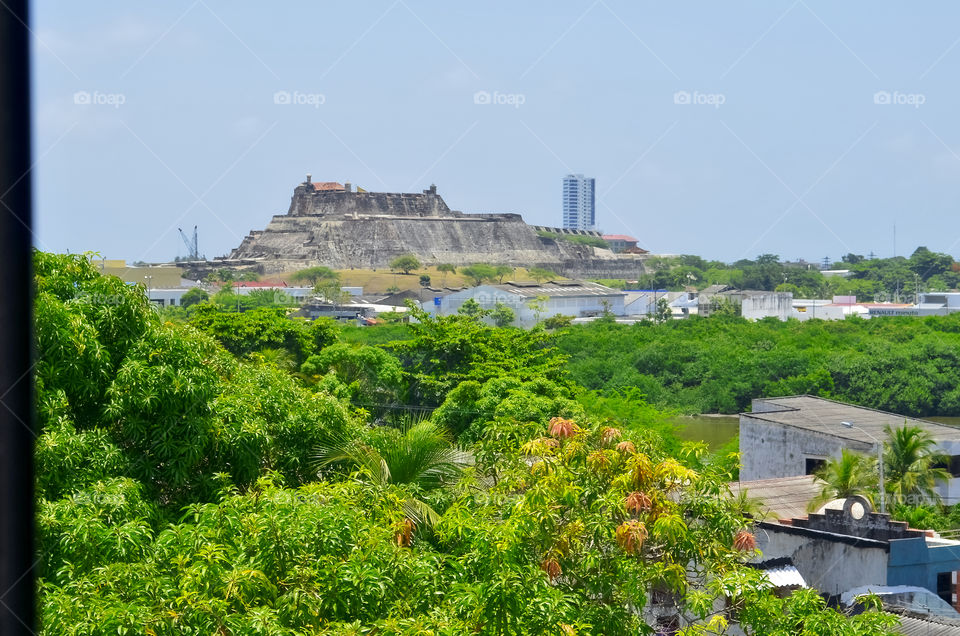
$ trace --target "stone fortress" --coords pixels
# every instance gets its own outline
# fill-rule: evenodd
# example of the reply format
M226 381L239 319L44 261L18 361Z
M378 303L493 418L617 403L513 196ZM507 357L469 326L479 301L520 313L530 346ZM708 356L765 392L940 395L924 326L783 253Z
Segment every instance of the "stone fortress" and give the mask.
M620 254L563 239L565 235L601 236L598 232L527 225L518 213L468 214L450 209L433 185L421 193L367 192L348 183L314 182L308 173L306 180L295 188L287 214L273 216L264 230L252 230L223 263L253 264L265 273L299 269L320 264L335 269L385 269L399 255L413 253L426 265L448 263L459 267L477 263L526 267L544 267L570 277L596 278L635 277L642 272L645 254ZM538 232L548 232L561 237L541 236Z

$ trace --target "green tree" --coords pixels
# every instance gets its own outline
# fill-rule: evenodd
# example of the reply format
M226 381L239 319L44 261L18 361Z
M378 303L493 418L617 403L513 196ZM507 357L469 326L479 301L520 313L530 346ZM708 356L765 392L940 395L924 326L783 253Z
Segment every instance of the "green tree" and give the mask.
M512 308L505 304L500 302L497 302L492 310L490 315L497 327L505 327L510 325L514 322L516 315Z
M496 271L493 266L485 264L475 264L460 269L460 274L466 277L472 282L474 286L478 286L482 284L486 281L491 280L496 276Z
M885 485L894 505L898 504L919 505L928 502L940 503L940 498L935 489L937 480L948 481L951 477L950 473L941 466L949 462L949 457L936 450L936 444L929 434L918 427L905 424L901 427L893 428L889 426L885 428L888 438L884 453L885 473Z
M306 283L311 286L315 286L321 281L339 281L340 277L334 270L324 266L317 266L299 270L290 276L291 281L299 283Z
M198 287L194 287L184 293L181 299L181 306L186 308L197 303L209 300L209 294L204 290Z
M787 292L792 293L794 298L800 298L802 295L801 289L796 285L792 283L781 283L775 287L774 291L779 292Z
M810 504L810 509L815 510L829 501L859 495L866 498L875 506L878 489L878 476L876 459L848 449L842 449L840 458L832 457L815 473L816 481L822 485L820 494Z
M657 300L654 318L655 322L662 323L672 319L673 316L672 311L666 298L661 298Z
M207 275L206 280L210 282L231 282L236 280L236 275L233 270L225 268L220 268Z
M377 347L344 343L336 343L325 348L318 354L310 356L302 365L301 372L308 376L319 376L333 371L339 381L347 386L354 403L361 405L378 404L384 402L394 402L400 394L402 375L402 369L398 360L387 352Z
M926 280L932 276L941 275L950 270L953 263L953 259L950 255L932 252L928 248L921 246L916 249L910 257L910 269L922 280Z
M442 274L441 281L441 286L445 286L446 274L455 274L457 270L455 266L451 264L437 264L437 270Z
M299 364L312 354L319 352L322 348L336 341L338 330L337 324L327 318L311 322L290 320L286 314L286 308L276 307L259 308L239 314L222 311L216 306L201 305L190 319L190 325L213 336L222 346L235 355L242 356L265 349L283 349L289 352Z
M502 283L505 276L512 273L514 270L514 268L506 265L499 265L494 267L494 275L497 279L498 283Z
M557 314L546 318L541 322L544 328L551 330L560 329L571 326L572 322L575 317L568 315Z
M547 303L549 302L549 297L545 295L539 295L527 301L527 307L531 309L534 313L535 322L539 323L541 315L545 311Z
M330 303L335 307L346 303L350 301L352 297L350 293L342 289L339 280L335 279L321 279L314 287L314 293L325 301Z
M472 319L478 320L490 314L490 310L483 309L481 305L473 298L468 298L462 303L457 312L460 315L468 317Z
M419 269L423 266L421 262L414 254L408 253L399 256L393 259L390 264L391 270L399 270L408 275L413 270Z
M436 317L409 305L409 313L414 320L408 327L409 335L406 339L392 343L389 348L399 357L406 372L406 379L410 388L410 398L414 403L433 406L440 404L451 389L466 380L485 381L490 378L510 375L523 380L541 378L561 383L566 383L565 358L557 351L551 336L540 330L499 329L488 326L473 318L460 315Z
M318 447L316 453L317 460L322 467L343 463L358 470L367 478L378 485L397 484L413 485L426 490L448 486L458 479L464 467L472 463L470 456L454 446L446 433L431 421L425 420L415 424L409 424L400 429L383 429L367 441L343 440Z
M414 424L407 424L401 429L381 429L366 442L341 438L316 447L316 459L321 469L339 465L355 471L364 479L381 488L394 484L409 486L419 492L449 487L458 480L464 468L474 463L472 456L453 445L448 435L433 422L427 420ZM413 523L434 527L441 517L428 503L416 497L410 497L403 501L404 515Z
M537 283L556 278L557 274L551 270L539 267L533 267L528 270L528 273Z

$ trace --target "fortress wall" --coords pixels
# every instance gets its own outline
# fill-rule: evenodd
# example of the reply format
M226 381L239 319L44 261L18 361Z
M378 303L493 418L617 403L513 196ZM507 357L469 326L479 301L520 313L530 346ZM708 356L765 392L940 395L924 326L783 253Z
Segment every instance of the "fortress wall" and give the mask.
M452 214L442 197L433 193L420 193L345 192L335 191L308 192L305 186L297 187L288 214L300 216L313 214L342 216L357 214L364 215L388 213L392 215L420 217L429 216L448 216Z
M563 240L539 237L536 230L545 229L559 233L593 235L598 233L527 225L519 214L466 214L450 210L433 187L421 194L315 191L312 185L302 184L295 188L288 214L273 216L265 230L251 232L230 255L230 260L256 259L267 273L320 264L337 269L361 268L376 269L388 268L391 261L401 254L412 253L426 264L448 263L459 266L481 263L544 267L570 277L593 278L636 278L643 270L643 257L630 257Z
M536 263L552 263L557 266L566 260L588 258L593 255L593 250L586 246L540 238L520 217L503 219L439 218L394 217L383 216L354 218L297 217L279 216L274 218L263 233L256 237L249 237L231 254L231 258L255 258L274 257L311 259L330 267L384 268L400 254L413 253L426 263L464 265L482 262L517 265Z

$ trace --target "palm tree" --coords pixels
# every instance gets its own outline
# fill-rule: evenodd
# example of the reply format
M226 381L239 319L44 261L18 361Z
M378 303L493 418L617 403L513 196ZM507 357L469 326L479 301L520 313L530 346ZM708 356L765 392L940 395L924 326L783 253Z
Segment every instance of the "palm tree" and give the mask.
M903 426L898 428L884 427L888 438L884 453L885 481L886 489L895 504L905 504L916 506L929 502L940 503L941 498L935 489L937 481L948 481L952 475L940 465L949 462L948 457L936 450L935 443L929 434L919 427L906 425L906 421Z
M452 274L456 274L456 267L451 264L441 264L437 266L437 270L442 274L441 279L441 286L445 286L445 280L448 273Z
M809 509L814 511L824 504L834 499L845 498L857 495L865 496L873 505L878 484L876 459L844 448L839 458L830 458L815 474L815 481L823 485L820 494L810 502Z
M456 482L465 467L472 464L472 456L454 446L444 430L428 419L415 424L406 423L399 430L393 429L382 435L372 435L370 443L354 440L334 440L317 448L316 457L320 468L336 464L348 466L356 470L362 478L378 486L405 485L426 491L447 487ZM439 517L433 509L421 500L411 497L404 502L404 511L416 522L433 526Z

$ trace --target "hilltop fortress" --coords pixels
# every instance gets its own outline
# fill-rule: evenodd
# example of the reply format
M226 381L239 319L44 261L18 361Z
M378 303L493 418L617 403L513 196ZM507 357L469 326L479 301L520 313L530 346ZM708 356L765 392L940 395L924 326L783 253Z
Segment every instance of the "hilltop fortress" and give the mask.
M228 261L254 262L265 273L322 265L336 269L362 268L373 269L388 268L391 261L399 255L412 252L426 265L446 263L461 266L477 263L530 267L545 267L567 276L604 278L609 277L635 277L643 270L644 254L620 254L563 239L575 235L600 237L598 232L527 225L519 214L466 214L449 208L434 186L420 193L367 192L348 183L314 182L308 174L307 180L295 187L287 214L273 216L265 229L252 231L230 255Z

